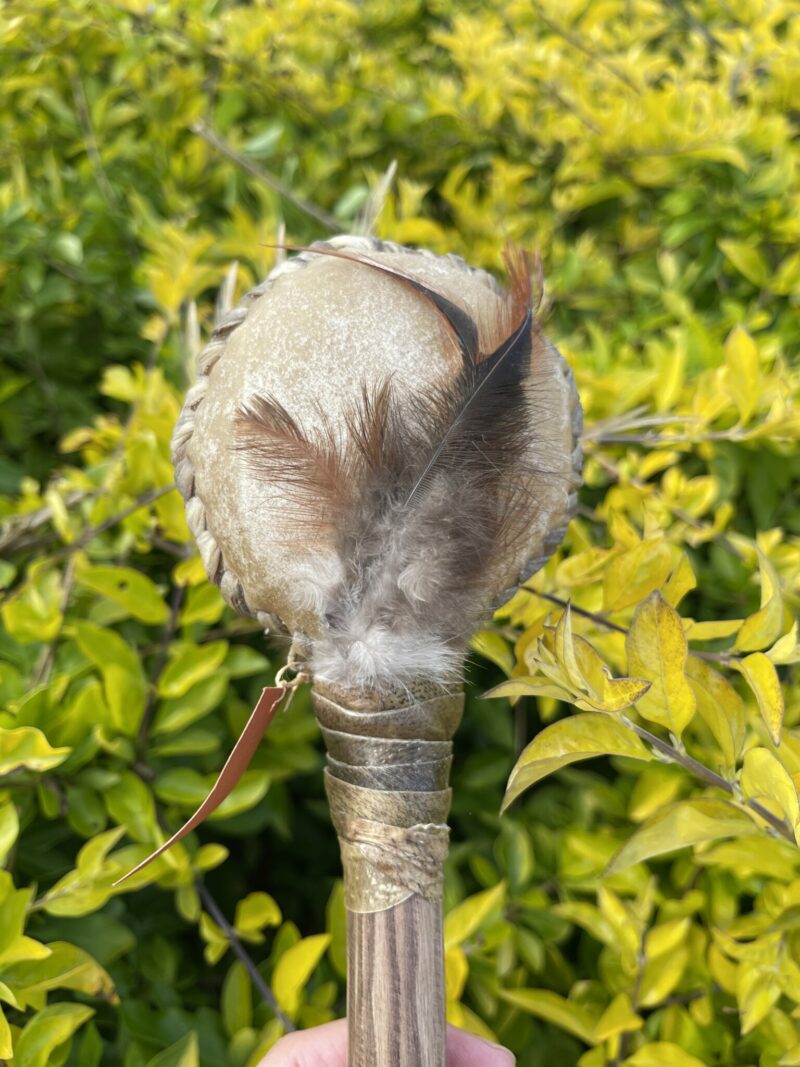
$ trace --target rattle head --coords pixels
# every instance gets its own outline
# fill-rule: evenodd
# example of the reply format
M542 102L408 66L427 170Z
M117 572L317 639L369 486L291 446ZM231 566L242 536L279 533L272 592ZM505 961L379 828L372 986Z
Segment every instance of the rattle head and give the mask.
M199 379L189 393L172 442L177 479L207 572L235 609L309 640L314 672L337 683L381 685L428 673L443 681L457 673L469 629L542 565L560 541L575 505L579 465L580 408L570 370L554 347L542 337L531 309L525 257L510 258L513 286L509 295L484 271L473 270L455 256L441 257L368 238L339 237L284 261L219 324L199 359Z

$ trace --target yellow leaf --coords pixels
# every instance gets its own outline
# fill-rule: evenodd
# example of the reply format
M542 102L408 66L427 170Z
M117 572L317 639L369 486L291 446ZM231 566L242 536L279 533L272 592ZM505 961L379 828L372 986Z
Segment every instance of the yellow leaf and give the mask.
M737 636L735 646L739 651L755 651L767 648L780 637L783 626L783 601L781 596L779 579L775 568L761 549L757 548L759 562L761 585L761 607L757 612L745 619Z
M660 762L655 762L637 776L631 795L628 810L628 815L632 822L641 823L677 798L686 781L684 774L674 767Z
M769 1015L781 994L780 984L773 968L767 968L760 962L741 961L738 968L736 996L741 1018L741 1029L742 1035L749 1033Z
M602 1042L621 1033L635 1031L641 1029L643 1025L643 1019L633 1011L630 998L627 993L621 992L616 996L605 1010L595 1026L594 1038L597 1043Z
M726 384L731 397L739 411L742 424L746 424L750 419L756 407L760 394L760 367L757 347L747 331L740 325L732 330L725 343L726 375Z
M469 965L466 955L460 946L455 945L447 949L445 953L445 972L446 996L448 1001L458 1001L461 997L469 970Z
M652 1007L660 1003L673 992L681 979L689 959L689 950L684 944L676 947L670 952L652 960L648 959L642 972L639 991L639 1002L642 1007Z
M688 646L679 615L656 591L637 607L626 640L629 674L650 681L653 685L637 702L636 707L642 716L666 727L678 737L691 719L695 709L695 698L684 672L688 651Z
M669 547L663 539L643 541L610 561L604 573L604 609L610 611L617 611L637 603L664 584L670 572L672 557Z
M500 990L499 996L508 1003L528 1013L552 1023L562 1029L573 1034L586 1043L592 1045L596 1044L595 1032L596 1020L585 1007L548 990L537 989Z
M724 677L704 660L694 655L689 655L686 666L686 673L695 695L697 710L720 746L727 766L734 767L739 757L745 738L746 727L744 705L740 696Z
M699 798L677 802L659 812L640 827L629 839L613 858L607 869L607 874L615 873L653 856L662 855L689 846L726 837L738 837L759 832L755 822L731 803L721 800Z
M742 625L742 619L697 622L691 619L683 619L687 639L695 641L705 641L728 637L736 633Z
M648 931L645 943L645 954L648 959L654 959L660 956L673 951L685 942L690 928L690 919L685 916L670 920L652 928Z
M756 697L762 718L769 732L770 738L776 746L780 745L784 713L784 701L779 679L775 667L765 654L756 652L737 662L737 667L745 678Z
M800 803L795 785L790 774L773 754L765 748L750 749L745 756L740 782L744 794L747 798L759 801L771 811L786 818L792 827L797 826L800 815Z
M13 1052L11 1031L2 1008L0 1008L0 1059L7 1060L11 1060L13 1056Z
M728 239L720 239L717 243L720 249L726 257L740 273L755 285L761 287L769 284L770 272L766 262L760 251L753 243Z
M492 1043L496 1044L498 1040L497 1036L486 1024L482 1019L465 1005L454 1001L449 1001L447 1005L447 1022L469 1033L474 1034Z
M496 886L467 898L452 909L444 919L444 944L446 949L462 944L471 937L496 909L500 908L505 900L506 892L506 882L500 882Z
M688 558L685 553L681 553L680 557L662 590L662 594L665 600L675 608L686 594L697 586L697 580Z
M273 992L280 1007L291 1017L295 1015L300 1005L301 992L330 944L331 938L327 933L305 938L288 948L280 957L275 967L272 984Z
M511 774L503 804L504 809L527 788L547 775L573 762L602 755L618 755L649 761L653 756L632 731L614 719L600 713L588 712L557 721L540 732L521 754Z
M630 1057L624 1061L623 1067L706 1067L703 1062L677 1045L669 1042L654 1042L640 1048Z
M5 775L22 768L41 773L49 770L64 762L72 751L70 747L53 748L49 743L42 731L35 727L24 726L11 729L0 728L0 775Z
M800 640L798 636L798 623L795 619L790 630L777 641L766 653L769 659L776 665L786 665L800 662Z
M474 634L470 642L471 648L501 668L505 674L511 675L514 665L514 654L508 642L499 634L493 631L481 630Z

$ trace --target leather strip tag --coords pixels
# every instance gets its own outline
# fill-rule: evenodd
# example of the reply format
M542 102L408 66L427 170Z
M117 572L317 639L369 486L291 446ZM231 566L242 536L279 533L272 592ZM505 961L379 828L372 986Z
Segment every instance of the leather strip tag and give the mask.
M112 884L115 888L145 867L198 826L219 807L240 780L273 718L288 687L265 687L256 705L211 790L196 811L173 836L141 862Z

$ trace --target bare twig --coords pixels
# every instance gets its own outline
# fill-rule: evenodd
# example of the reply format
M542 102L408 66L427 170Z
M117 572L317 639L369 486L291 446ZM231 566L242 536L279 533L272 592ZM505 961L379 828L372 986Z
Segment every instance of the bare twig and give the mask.
M264 184L305 213L312 217L330 232L338 232L341 227L337 219L307 200L296 195L281 179L258 166L227 143L210 127L203 120L198 120L191 124L190 129L223 155L253 177Z
M150 490L136 499L131 505L100 523L87 529L74 541L65 545L51 556L51 560L56 560L80 550L88 545L91 541L140 509L149 505L172 491L176 487L172 484Z
M38 539L29 535L51 521L53 516L51 505L45 505L33 511L12 517L0 526L0 552L6 553L40 543ZM75 490L65 496L64 505L68 508L73 507L86 499L89 494L84 490Z
M732 783L686 753L681 751L623 715L622 721L644 741L669 760L683 767L710 786L720 789L734 797L761 817L779 834L793 844L796 844L794 833L786 821L776 816L756 800L742 798L737 787Z
M293 1032L296 1028L279 1006L273 993L242 944L234 928L228 921L203 881L197 880L195 886L208 913L230 942L231 947L247 971L255 987L278 1019L286 1032Z

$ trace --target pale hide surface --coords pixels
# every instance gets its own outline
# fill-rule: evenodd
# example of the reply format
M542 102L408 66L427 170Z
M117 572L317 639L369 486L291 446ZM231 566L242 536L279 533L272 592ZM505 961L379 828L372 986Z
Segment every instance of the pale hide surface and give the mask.
M317 636L321 624L303 592L302 562L291 539L291 509L282 490L256 477L235 449L234 422L238 409L255 394L271 394L307 428L313 429L320 405L334 425L364 385L378 385L390 376L398 398L457 374L461 356L435 309L400 282L360 264L307 254L304 267L277 275L258 298L249 303L245 320L226 338L224 352L211 369L203 399L194 412L194 427L185 452L194 469L194 494L205 507L204 525L221 551L222 567L236 574L251 613L269 612L279 617L291 632ZM489 598L498 603L542 564L560 540L574 508L578 482L580 411L571 372L554 347L545 342L537 348L531 388L537 420L536 447L528 462L532 470L530 529L527 541L512 558L495 560L485 578ZM487 273L469 270L456 257L434 257L412 251L372 251L369 257L399 266L468 311L497 300L497 285ZM346 239L335 239L336 247L349 248Z

